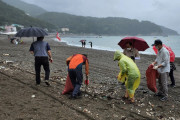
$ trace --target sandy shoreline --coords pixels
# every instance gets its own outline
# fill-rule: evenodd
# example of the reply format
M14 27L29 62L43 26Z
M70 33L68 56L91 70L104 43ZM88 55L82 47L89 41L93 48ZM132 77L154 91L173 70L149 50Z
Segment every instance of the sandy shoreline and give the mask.
M153 93L148 90L146 86L145 72L147 68L154 60L155 56L141 54L141 60L136 61L141 73L141 84L135 95L136 99L136 105L130 105L121 100L121 97L124 93L124 88L120 85L116 79L119 69L116 62L113 61L113 56L114 52L108 51L90 49L86 49L78 47L69 46L63 43L59 43L51 40L51 37L46 37L45 41L48 41L51 47L54 62L51 66L51 81L52 86L48 88L43 86L43 85L36 89L34 77L34 58L28 51L33 38L22 38L26 43L22 45L11 45L6 36L0 36L0 66L6 67L0 69L0 93L2 96L0 99L0 103L3 107L0 108L0 118L13 119L13 118L20 119L53 119L71 119L75 118L80 119L120 119L127 118L127 120L132 119L153 119L174 117L175 119L180 118L179 108L180 110L180 83L179 81L180 77L179 72L180 64L180 60L178 57L175 62L177 69L174 74L177 83L177 87L173 89L169 87L169 100L166 102L160 102L157 98L153 96ZM71 101L68 99L68 95L60 95L60 94L64 87L65 80L67 73L67 67L65 63L66 58L75 53L83 53L88 55L90 66L90 84L87 91L84 94L83 98L75 101ZM7 64L3 63L8 60L15 62ZM66 111L73 115L71 116L61 111ZM31 97L34 93L37 97L33 98ZM47 111L42 111L45 107ZM83 85L82 91L85 90ZM17 91L13 94L12 94L14 90ZM86 108L90 113L85 110ZM24 115L28 113L28 116Z

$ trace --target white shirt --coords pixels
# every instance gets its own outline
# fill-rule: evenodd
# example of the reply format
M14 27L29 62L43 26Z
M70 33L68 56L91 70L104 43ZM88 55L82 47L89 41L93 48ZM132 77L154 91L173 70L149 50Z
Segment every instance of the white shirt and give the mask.
M163 66L157 69L159 73L171 72L170 71L170 56L168 50L165 48L163 47L158 51L157 56L155 62L157 62L157 65L161 65L160 64Z

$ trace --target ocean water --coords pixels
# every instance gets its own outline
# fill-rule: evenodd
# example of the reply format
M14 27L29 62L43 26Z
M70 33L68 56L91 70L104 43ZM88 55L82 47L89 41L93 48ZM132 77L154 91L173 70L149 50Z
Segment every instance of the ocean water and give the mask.
M102 36L101 38L96 36L80 36L78 37L65 37L61 38L62 40L62 42L66 42L69 45L81 47L82 46L81 42L79 42L80 40L85 39L86 41L86 48L90 48L90 40L93 44L93 49L106 50L110 51L114 51L118 50L123 51L119 45L117 45L120 40L127 36ZM148 43L149 47L146 51L141 52L143 51L139 52L143 54L148 54L155 55L154 51L153 50L151 45L154 43L154 40L159 39L161 39L163 43L164 44L170 47L174 52L176 56L176 57L180 57L180 36L170 36L166 37L160 36L136 36L142 38Z

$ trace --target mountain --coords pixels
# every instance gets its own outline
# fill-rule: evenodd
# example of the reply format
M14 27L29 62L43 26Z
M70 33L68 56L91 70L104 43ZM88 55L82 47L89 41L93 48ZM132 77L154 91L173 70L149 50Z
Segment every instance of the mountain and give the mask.
M6 3L22 10L26 12L25 13L37 18L43 21L50 23L59 28L63 28L65 27L69 28L71 33L80 34L93 34L114 35L177 35L179 34L175 31L165 27L161 26L158 25L148 21L139 21L134 19L130 19L117 17L99 18L91 17L87 17L79 16L63 13L52 12L48 12L42 8L38 7L38 6L26 3L20 0L2 0Z
M38 19L32 17L25 14L25 12L18 9L9 5L8 5L0 0L0 25L7 25L14 24L18 24L22 25L26 27L33 26L45 28L49 28L50 30L55 29L55 26L53 25Z
M4 2L19 9L24 11L25 13L30 15L31 16L37 16L46 12L48 12L42 8L32 4L29 4L20 0L1 0Z
M161 28L163 32L164 35L178 35L178 33L174 30L161 26Z
M48 12L38 16L39 19L41 20L45 20L45 21L50 23L61 28L67 27L68 28L69 28L71 33L82 33L108 35L158 35L162 34L162 30L161 30L160 26L157 25L148 21L141 21L124 18L113 17L103 18L87 17L79 16L63 13L52 12Z

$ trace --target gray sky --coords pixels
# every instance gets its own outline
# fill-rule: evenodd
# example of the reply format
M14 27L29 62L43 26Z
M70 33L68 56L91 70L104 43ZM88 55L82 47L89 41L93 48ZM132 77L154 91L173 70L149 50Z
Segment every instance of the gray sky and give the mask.
M159 25L162 25L177 31L179 34L180 32L180 14L179 16L180 8L180 0L21 0L30 3L35 4L49 11L52 11L69 13L77 15L87 16L100 17L124 17L132 19L145 20L147 20L155 23Z

